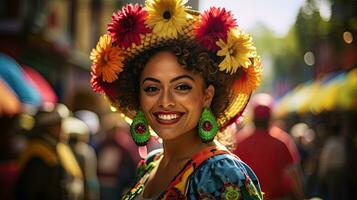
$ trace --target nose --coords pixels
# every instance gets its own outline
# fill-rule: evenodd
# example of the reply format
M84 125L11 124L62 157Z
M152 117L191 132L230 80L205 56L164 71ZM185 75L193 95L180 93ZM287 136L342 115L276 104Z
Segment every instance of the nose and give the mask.
M160 98L159 106L162 108L167 108L174 107L175 105L175 101L171 91L169 90L164 90L161 95Z

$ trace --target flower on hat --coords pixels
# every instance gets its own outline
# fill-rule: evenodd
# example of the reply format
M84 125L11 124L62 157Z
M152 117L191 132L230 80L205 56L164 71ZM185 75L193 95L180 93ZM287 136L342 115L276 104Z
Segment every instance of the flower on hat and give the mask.
M113 83L104 82L100 76L96 76L92 71L91 73L91 78L90 83L92 88L94 92L96 92L100 94L106 94L110 99L114 99L116 95L115 88L115 84Z
M201 16L200 20L197 21L195 25L195 37L200 44L207 49L212 51L216 51L220 48L215 44L219 39L226 40L227 38L227 34L229 30L237 26L236 21L230 11L226 12L225 8L221 8L211 7L209 10L204 12Z
M103 81L108 82L112 82L117 79L118 75L123 69L123 61L124 59L123 54L121 49L115 46L112 46L112 41L110 36L106 34L102 36L101 36L97 45L96 44L96 48L91 51L90 58L92 61L92 72L97 76L101 76Z
M188 0L146 0L146 7L148 12L148 16L146 22L153 30L154 33L161 37L173 38L177 38L179 33L182 34L183 32L183 27L187 22L187 14L184 5Z
M232 29L228 34L226 43L223 39L221 39L215 43L221 48L217 53L218 56L225 56L224 60L219 64L219 71L225 71L231 74L235 73L239 67L247 68L251 63L250 58L256 57L256 50L254 46L253 47L253 42L251 36L238 29Z
M130 47L134 43L137 45L139 45L141 41L140 34L146 34L152 31L145 25L145 19L147 16L147 12L138 4L134 5L130 4L120 10L112 14L112 22L108 24L108 30L109 34L112 38L113 42L115 42L118 46L126 48Z
M233 85L233 88L234 92L239 93L249 94L253 91L260 85L262 72L261 63L260 57L254 57L252 63L248 68L240 68L238 71L240 78L235 81Z
M104 87L105 87L104 84L106 82L103 82L101 77L100 76L96 76L92 71L91 74L91 78L90 83L92 88L94 92L101 94L102 94L106 93L103 91L105 90Z

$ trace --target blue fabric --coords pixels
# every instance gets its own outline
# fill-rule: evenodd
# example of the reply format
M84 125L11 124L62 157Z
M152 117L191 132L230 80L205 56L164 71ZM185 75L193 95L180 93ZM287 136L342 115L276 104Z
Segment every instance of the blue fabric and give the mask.
M227 185L233 185L239 187L241 192L241 199L261 199L261 190L256 176L254 173L244 162L233 156L228 154L224 154L222 155L218 155L210 158L201 165L192 175L189 182L188 194L188 199L200 199L203 197L207 198L208 197L218 199L222 199L222 193ZM246 189L247 177L253 182L258 192L259 196L253 196L249 195Z
M0 77L9 85L19 98L20 101L24 103L36 106L40 105L42 100L39 92L34 88L31 85L25 78L22 71L21 67L19 66L15 60L4 54L0 54Z

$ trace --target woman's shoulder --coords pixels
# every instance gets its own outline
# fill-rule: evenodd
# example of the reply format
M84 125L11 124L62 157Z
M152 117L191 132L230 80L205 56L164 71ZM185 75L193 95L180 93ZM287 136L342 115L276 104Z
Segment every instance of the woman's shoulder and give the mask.
M214 156L209 158L204 162L195 170L190 179L189 192L190 199L195 199L204 197L208 198L225 199L262 199L261 192L257 177L251 169L246 164L233 154L227 153Z
M220 175L227 176L233 176L237 178L238 179L245 179L247 175L248 176L257 181L257 179L254 173L251 168L240 159L236 156L231 153L226 153L228 154L223 154L217 155L208 159L201 165L199 171L198 169L198 174L203 171L206 170L217 173Z

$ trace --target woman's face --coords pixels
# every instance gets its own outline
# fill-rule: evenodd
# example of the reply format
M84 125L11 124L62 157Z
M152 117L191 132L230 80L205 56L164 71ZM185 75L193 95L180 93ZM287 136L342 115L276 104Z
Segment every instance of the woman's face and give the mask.
M212 86L205 88L204 81L202 76L186 70L177 62L177 58L171 53L162 51L158 53L149 59L142 72L140 80L140 101L141 107L150 125L159 136L164 140L170 140L187 133L196 132L196 127L202 111L203 107L210 105L214 92L214 87Z

